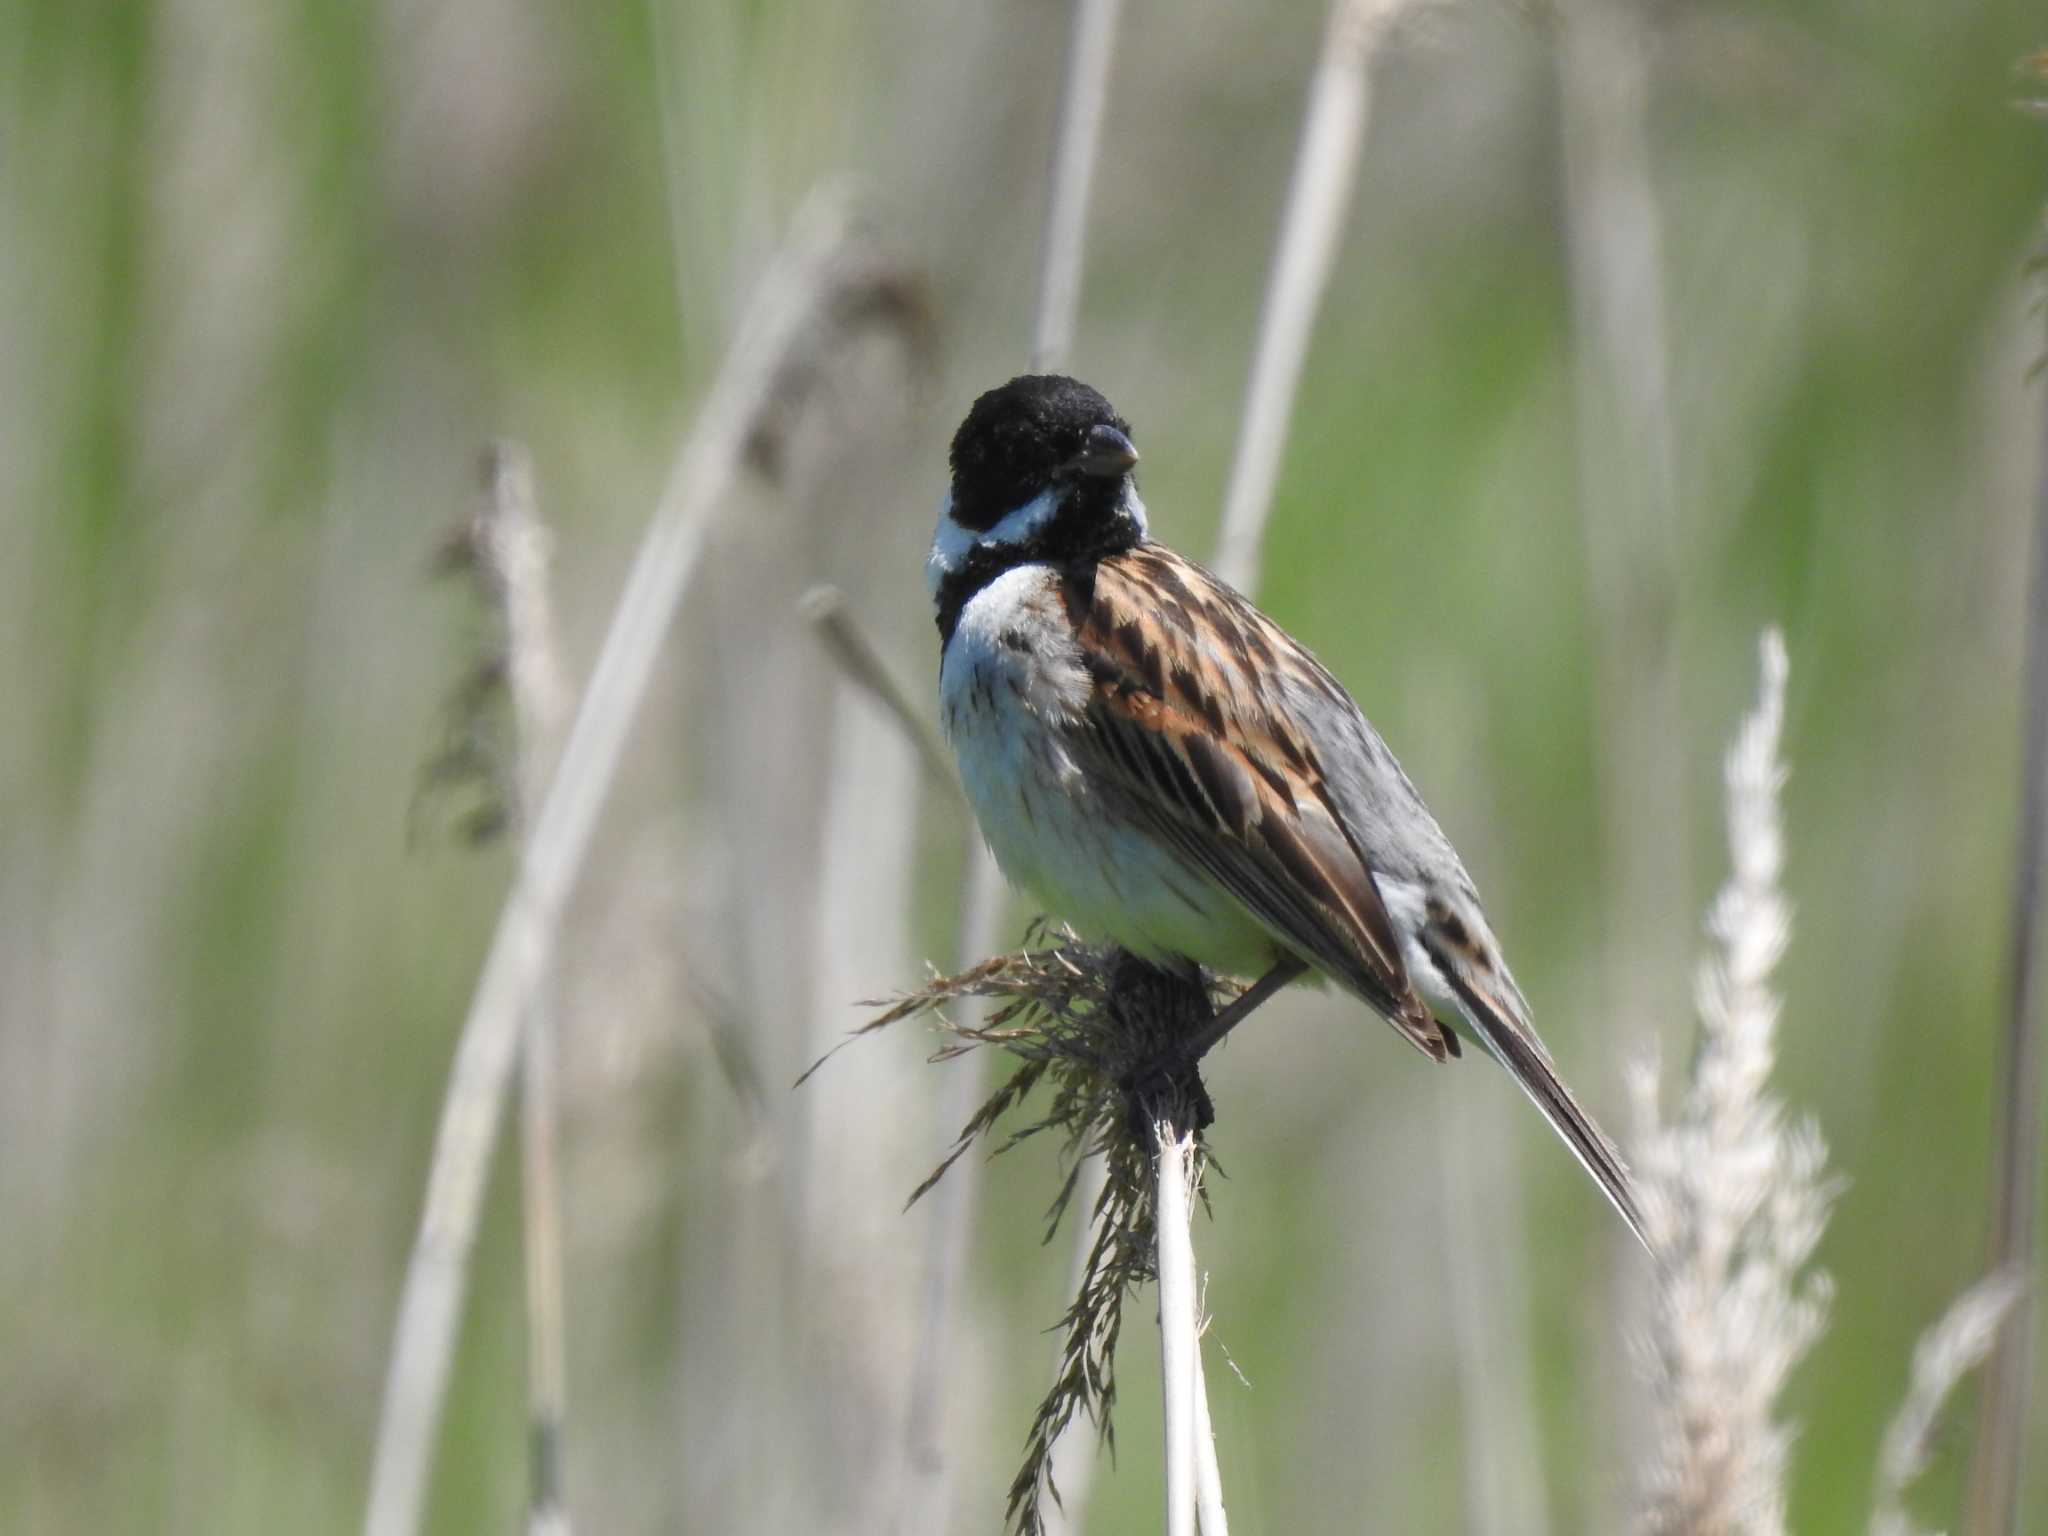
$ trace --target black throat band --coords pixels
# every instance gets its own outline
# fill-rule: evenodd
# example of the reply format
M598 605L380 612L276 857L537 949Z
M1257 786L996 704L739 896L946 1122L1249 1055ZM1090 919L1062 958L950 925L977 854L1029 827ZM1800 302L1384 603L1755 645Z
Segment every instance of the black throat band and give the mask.
M936 620L943 650L949 645L964 608L986 586L1009 569L1026 564L1047 564L1070 574L1143 541L1137 521L1121 508L1121 487L1102 486L1114 498L1105 508L1101 494L1068 495L1048 522L1028 540L1013 544L974 544L963 561L941 579L936 592Z

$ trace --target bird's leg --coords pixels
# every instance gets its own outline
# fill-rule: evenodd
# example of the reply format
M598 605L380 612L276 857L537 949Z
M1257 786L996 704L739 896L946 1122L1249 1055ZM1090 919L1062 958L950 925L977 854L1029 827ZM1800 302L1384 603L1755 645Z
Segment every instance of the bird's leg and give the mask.
M1222 1040L1232 1029L1277 991L1303 974L1308 968L1305 962L1289 954L1280 960L1235 1000L1212 1016L1207 1023L1179 1044L1179 1053L1189 1062L1197 1062Z

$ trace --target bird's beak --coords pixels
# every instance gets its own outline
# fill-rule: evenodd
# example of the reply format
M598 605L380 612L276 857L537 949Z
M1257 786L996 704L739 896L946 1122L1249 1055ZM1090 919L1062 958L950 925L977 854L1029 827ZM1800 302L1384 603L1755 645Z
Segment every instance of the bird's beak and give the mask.
M1090 429L1084 449L1072 462L1072 469L1089 477L1112 478L1126 474L1139 460L1138 452L1125 434L1115 427L1103 423Z

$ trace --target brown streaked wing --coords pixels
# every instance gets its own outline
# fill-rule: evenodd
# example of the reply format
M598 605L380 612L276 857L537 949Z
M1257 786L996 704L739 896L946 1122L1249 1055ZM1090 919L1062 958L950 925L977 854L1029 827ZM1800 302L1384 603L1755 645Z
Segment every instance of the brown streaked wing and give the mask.
M1313 746L1273 702L1275 669L1293 662L1321 680L1327 676L1272 624L1201 568L1158 545L1146 544L1096 563L1089 578L1066 583L1065 598L1093 684L1080 750L1097 776L1124 787L1133 813L1190 864L1214 878L1284 943L1355 992L1434 1060L1456 1053L1455 1039L1416 993L1372 871L1333 810Z

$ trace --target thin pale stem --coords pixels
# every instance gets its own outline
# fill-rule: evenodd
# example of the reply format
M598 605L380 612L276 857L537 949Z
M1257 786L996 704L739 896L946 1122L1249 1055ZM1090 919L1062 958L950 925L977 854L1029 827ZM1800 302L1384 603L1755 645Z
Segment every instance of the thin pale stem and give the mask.
M1033 368L1044 373L1065 368L1074 337L1082 287L1087 221L1121 0L1074 0L1042 252L1032 349Z
M1294 402L1315 321L1337 255L1353 191L1368 119L1370 67L1375 44L1393 7L1384 0L1335 0L1309 95L1302 136L1264 303L1214 562L1218 575L1247 593L1257 586L1262 547Z
M1198 1523L1203 1536L1228 1536L1227 1514L1223 1503L1219 1458L1211 1415L1201 1351L1198 1339L1194 1362L1195 1384Z
M1156 1190L1154 1216L1157 1254L1165 1442L1166 1536L1195 1536L1197 1511L1198 1353L1199 1349L1197 1287L1190 1226L1190 1181L1194 1139L1163 1119L1155 1125Z
M571 1529L566 1484L566 1355L559 1135L559 1103L555 1017L543 984L526 1011L521 1054L522 1220L527 1288L530 1443L528 1536L568 1536Z
M566 1365L556 1020L546 974L537 977L521 1034L521 1201L528 1329L530 1536L568 1536L570 1525L566 1487ZM518 786L521 819L540 801L561 746L571 703L561 662L548 580L549 536L539 516L530 456L517 443L494 444L486 463L487 497L478 552L498 594L505 625L508 672L518 744Z
M686 440L631 570L545 799L538 809L460 1036L432 1156L422 1218L399 1303L363 1529L367 1536L411 1536L418 1531L485 1187L519 1044L522 1019L552 961L560 923L660 651L704 542L713 514L739 474L748 440L793 352L819 327L854 233L851 209L837 197L814 204L766 275Z
M1508 1152L1500 1120L1461 1083L1444 1074L1437 1105L1451 1312L1459 1378L1459 1407L1466 1432L1460 1438L1467 1494L1464 1528L1474 1536L1549 1536L1548 1501L1542 1473L1527 1340L1520 1166Z
M852 612L843 590L823 583L805 592L799 609L845 677L883 707L893 723L915 750L927 777L959 794L960 786L948 749L930 720L913 702L908 690L884 662L874 644ZM962 956L963 963L974 963L984 955Z
M1602 957L1609 1031L1625 1020L1655 1019L1685 967L1677 936L1688 930L1689 853L1684 720L1676 657L1678 545L1676 431L1670 393L1660 218L1650 156L1649 117L1653 59L1648 10L1627 0L1566 0L1554 49L1559 85L1566 250L1570 294L1578 500L1594 638L1591 696L1596 732L1595 799L1602 809L1599 848L1611 918ZM1615 1443L1628 1443L1642 1428L1608 1385L1624 1378L1618 1358L1594 1375Z
M1651 1018L1683 962L1672 937L1683 932L1687 869L1683 714L1675 657L1679 554L1676 453L1662 259L1662 225L1650 159L1648 116L1653 84L1648 19L1626 0L1572 0L1564 7L1556 54L1559 77L1581 529L1597 640L1593 698L1599 734L1599 801L1605 809L1602 850L1616 921L1608 962L1613 1018Z
M944 1397L958 1295L966 1269L980 1182L972 1164L937 1185L926 1202L929 1226L925 1257L923 1318L907 1396L900 1530L908 1532L948 1528L952 1470L943 1445ZM838 588L823 584L805 593L800 609L846 678L878 703L916 752L928 776L961 793L946 745L879 654ZM977 843L962 885L963 912L956 948L961 969L980 963L996 945L1005 887L993 861ZM941 1117L948 1127L965 1123L980 1102L982 1075L963 1064L947 1078ZM977 1024L985 1009L978 998L963 1003L963 1017Z
M943 1448L944 1399L958 1307L970 1253L970 1241L982 1186L978 1160L971 1160L932 1190L924 1278L924 1317L910 1383L906 1441L912 1483L902 1530L906 1533L949 1529L952 1462ZM977 836L962 890L964 907L956 948L963 967L980 963L994 948L1007 893L1001 874ZM960 1062L948 1077L943 1096L944 1124L950 1128L967 1123L982 1097L982 1074ZM962 1010L962 1020L978 1028L987 1012L983 999L969 999Z
M1060 1499L1044 1512L1045 1536L1080 1536L1100 1460L1098 1439L1079 1424L1070 1424L1053 1445L1049 1480L1059 1491ZM1087 1261L1096 1236L1096 1225L1089 1215L1097 1209L1107 1176L1103 1158L1089 1155L1076 1172L1075 1190L1067 1205L1077 1214L1067 1294L1079 1294L1087 1269Z

